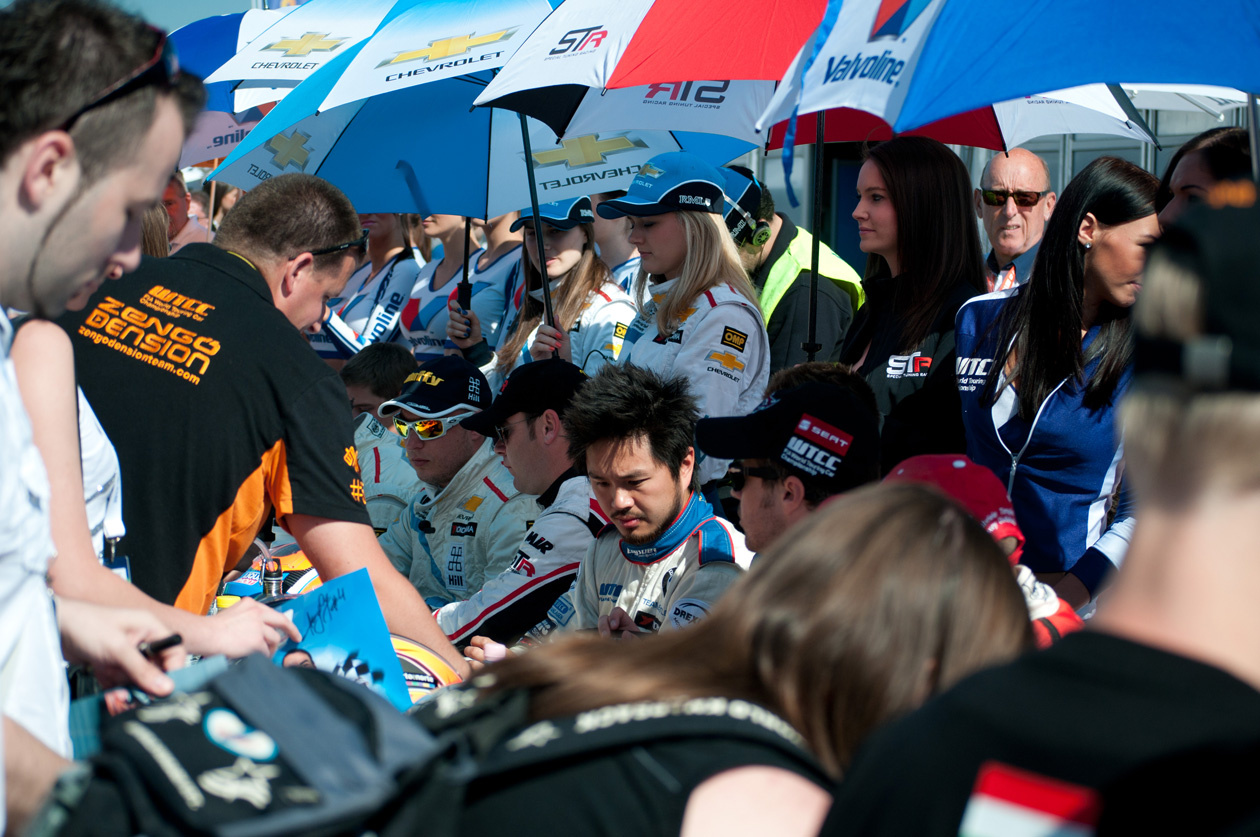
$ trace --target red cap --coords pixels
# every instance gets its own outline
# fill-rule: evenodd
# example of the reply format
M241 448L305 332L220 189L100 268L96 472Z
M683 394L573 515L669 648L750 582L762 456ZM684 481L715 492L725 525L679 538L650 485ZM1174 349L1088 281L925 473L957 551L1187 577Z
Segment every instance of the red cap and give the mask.
M986 529L996 542L1008 537L1015 537L1018 545L1009 557L1012 565L1017 564L1026 540L1017 522L1010 498L1000 480L988 469L975 463L964 455L943 454L939 455L921 455L909 458L893 468L883 481L923 483L933 485L965 507Z

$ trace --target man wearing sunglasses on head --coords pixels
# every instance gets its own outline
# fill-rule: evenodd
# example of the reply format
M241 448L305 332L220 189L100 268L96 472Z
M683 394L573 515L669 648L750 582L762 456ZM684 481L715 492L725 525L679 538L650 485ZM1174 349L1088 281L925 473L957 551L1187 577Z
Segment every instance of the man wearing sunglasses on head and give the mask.
M975 209L992 247L986 261L986 275L989 291L1005 290L1027 282L1045 226L1055 206L1056 194L1051 191L1049 169L1042 159L1026 149L1016 148L1005 154L999 152L987 163L981 178L981 187L974 192Z
M301 332L317 329L326 317L326 307L365 257L366 235L350 202L336 187L314 176L293 173L271 178L243 196L224 220L213 244L191 243L169 258L145 260L137 270L94 296L83 310L62 321L75 340L78 380L118 452L132 581L155 600L195 614L206 613L226 572L236 566L273 512L325 581L367 567L386 622L394 632L422 642L460 666L464 663L437 628L413 587L394 570L376 542L368 515L345 391L336 373L321 362ZM235 618L234 607L212 621Z
M161 194L205 93L198 79L182 76L164 34L113 8L75 0L20 2L0 11L0 212L0 305L44 318L59 314L73 296L89 294L110 272L134 269L139 262L140 218ZM10 352L14 331L7 317L0 316L0 711L4 715L0 736L6 768L0 778L0 830L17 834L59 772L69 765L68 695L63 658L93 665L102 680L133 682L155 693L169 692L172 684L159 668L136 651L136 642L166 639L171 630L151 614L97 607L69 598L59 598L55 611L47 580L54 558L50 516L50 481L19 394ZM163 668L184 654L179 646L160 656Z
M540 515L533 497L515 490L512 473L503 466L490 439L461 425L463 421L491 407L490 387L480 370L461 357L447 356L426 362L408 377L400 395L377 408L382 420L392 423L403 438L407 455L422 485L397 521L378 539L395 568L407 577L432 609L468 599L488 581L511 567L530 524Z

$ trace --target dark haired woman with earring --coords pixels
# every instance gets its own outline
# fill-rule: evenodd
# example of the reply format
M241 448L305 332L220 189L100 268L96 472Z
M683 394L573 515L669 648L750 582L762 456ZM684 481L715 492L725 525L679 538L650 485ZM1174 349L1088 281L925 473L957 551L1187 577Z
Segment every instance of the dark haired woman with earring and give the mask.
M1133 374L1129 314L1140 289L1146 248L1160 233L1154 204L1159 181L1135 165L1113 157L1102 157L1087 166L1063 191L1046 229L1029 284L972 300L957 314L958 378L969 456L998 475L1006 484L1027 542L1022 561L1078 609L1096 595L1107 573L1122 561L1133 520L1126 493L1120 492L1118 512L1110 514L1123 471L1123 445L1116 436L1115 409Z

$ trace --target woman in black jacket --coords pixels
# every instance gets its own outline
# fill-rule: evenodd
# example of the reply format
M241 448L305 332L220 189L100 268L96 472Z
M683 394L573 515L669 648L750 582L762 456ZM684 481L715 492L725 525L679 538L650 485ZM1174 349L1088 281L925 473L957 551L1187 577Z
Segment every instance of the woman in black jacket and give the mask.
M858 313L841 354L841 362L849 364L872 385L882 417L882 464L885 472L904 459L917 454L962 452L966 449L955 377L954 321L958 308L968 299L984 291L984 269L967 170L960 159L942 143L922 137L898 137L871 148L858 177L858 204L852 214L858 224L862 250L869 254L864 283L868 301Z

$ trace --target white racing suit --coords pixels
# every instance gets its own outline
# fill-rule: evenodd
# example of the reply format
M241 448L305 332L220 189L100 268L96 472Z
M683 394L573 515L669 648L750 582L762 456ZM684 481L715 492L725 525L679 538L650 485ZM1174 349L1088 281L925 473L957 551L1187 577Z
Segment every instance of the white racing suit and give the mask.
M600 289L590 293L567 337L572 361L591 377L605 364L616 362L623 348L623 342L631 322L636 317L636 309L631 298L614 283L605 283ZM492 391L498 392L505 377L497 372L497 358L481 370L487 375ZM526 341L513 367L533 360L527 349L533 344L537 327ZM537 300L542 300L540 288L529 293ZM553 301L558 291L558 284L552 284ZM515 322L504 333L505 337L515 329Z
M742 416L750 413L762 402L769 375L769 343L761 314L751 302L727 284L718 285L699 295L684 312L683 320L670 335L660 335L656 321L657 309L678 279L650 286L651 297L630 327L620 361L655 371L664 377L681 376L689 382L702 417ZM730 461L708 458L697 450L696 472L702 486L725 475Z
M395 568L407 576L432 609L465 599L482 588L484 582L511 567L530 522L539 516L534 496L517 493L510 472L502 465L488 438L446 487L439 491L423 483L412 499L409 512L403 514L378 540Z
M581 560L608 521L591 495L588 479L570 470L560 477L537 501L542 510L520 544L510 567L485 581L484 586L467 600L449 604L434 612L439 624L453 643L464 643L477 634L511 645L526 631L538 623L558 597L571 586Z
M552 605L545 620L530 631L529 640L542 640L549 632L597 629L599 617L621 606L642 631L653 632L665 628L681 628L704 617L731 584L749 567L755 555L746 548L743 535L729 522L714 516L712 508L699 493L693 493L683 511L655 542L639 546L624 543L613 525L605 527L581 563L573 586Z
M369 413L363 413L355 421L354 439L367 507L373 528L379 536L394 523L408 506L411 499L422 485L407 457L402 438L387 429Z

